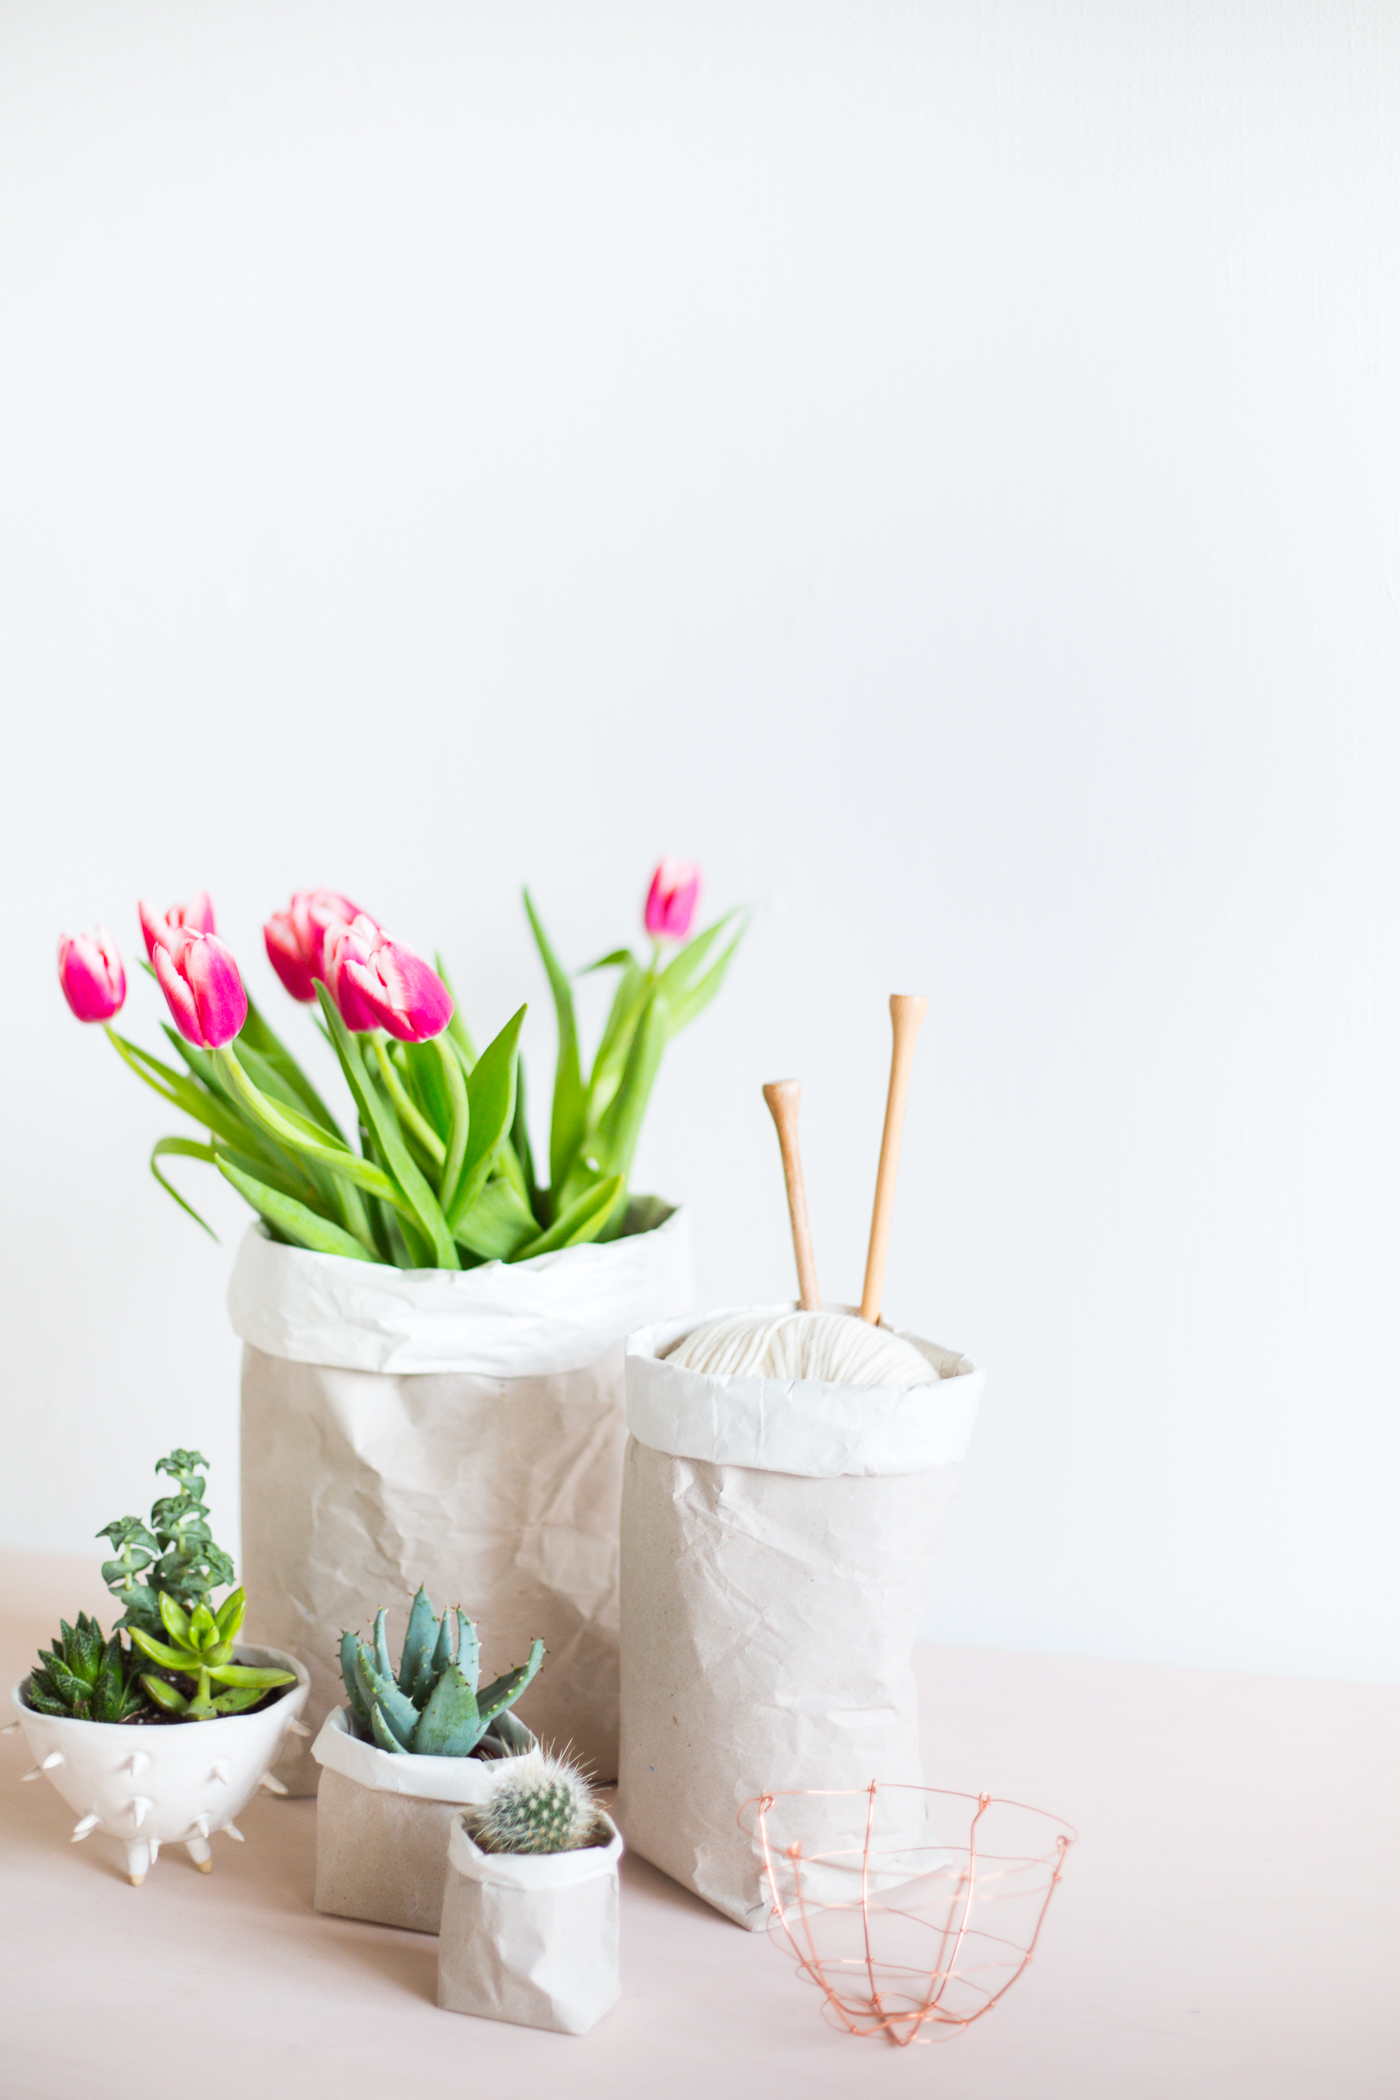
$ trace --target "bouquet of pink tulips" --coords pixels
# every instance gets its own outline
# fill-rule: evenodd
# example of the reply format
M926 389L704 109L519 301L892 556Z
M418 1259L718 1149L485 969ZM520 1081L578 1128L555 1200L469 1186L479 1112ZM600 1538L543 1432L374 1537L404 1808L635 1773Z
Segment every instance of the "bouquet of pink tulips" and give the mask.
M439 959L434 968L340 892L300 892L263 929L268 958L291 998L316 1007L351 1094L357 1146L248 996L235 958L219 936L207 894L160 915L138 907L149 964L174 1020L163 1030L185 1069L173 1068L111 1027L127 996L123 961L106 930L59 941L59 977L71 1010L82 1021L101 1024L128 1066L208 1136L161 1138L152 1151L151 1171L183 1210L205 1224L162 1173L158 1161L174 1156L210 1162L251 1203L275 1238L325 1253L408 1268L466 1268L494 1258L510 1261L650 1227L659 1217L627 1199L627 1180L643 1115L666 1042L714 996L745 927L737 910L688 940L698 900L699 870L663 861L653 879L643 919L653 945L645 961L621 948L589 967L621 973L604 1034L585 1080L571 989L527 893L526 906L554 996L559 1036L547 1182L537 1181L525 1115L518 1047L524 1005L478 1056Z

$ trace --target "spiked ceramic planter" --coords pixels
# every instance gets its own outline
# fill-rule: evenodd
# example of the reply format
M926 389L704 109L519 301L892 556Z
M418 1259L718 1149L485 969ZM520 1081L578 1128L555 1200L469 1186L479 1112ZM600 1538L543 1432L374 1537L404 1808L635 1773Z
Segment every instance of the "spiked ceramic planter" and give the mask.
M196 1865L206 1873L213 1867L208 1837L220 1830L241 1839L235 1821L261 1783L278 1794L286 1790L268 1772L291 1732L305 1733L298 1718L310 1692L308 1672L295 1658L277 1649L237 1644L233 1653L240 1664L293 1670L298 1681L271 1705L252 1713L222 1716L209 1721L153 1725L109 1724L42 1714L24 1704L27 1677L14 1687L11 1697L24 1737L37 1763L25 1778L45 1776L79 1817L72 1836L76 1842L99 1829L122 1843L131 1885L140 1886L163 1844L183 1842Z

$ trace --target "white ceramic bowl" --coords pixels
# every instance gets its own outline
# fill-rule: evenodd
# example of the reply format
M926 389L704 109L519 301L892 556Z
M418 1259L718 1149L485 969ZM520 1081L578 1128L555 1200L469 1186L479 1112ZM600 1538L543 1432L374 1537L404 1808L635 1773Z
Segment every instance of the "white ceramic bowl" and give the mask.
M240 1644L233 1650L238 1663L290 1669L298 1681L270 1706L250 1714L226 1715L205 1722L142 1726L108 1724L38 1713L23 1701L28 1676L13 1688L11 1699L36 1765L25 1777L45 1776L79 1817L72 1836L76 1841L99 1829L123 1842L131 1884L140 1885L163 1844L181 1841L204 1872L212 1865L208 1837L219 1829L241 1838L234 1821L270 1770L292 1728L303 1734L298 1718L309 1693L309 1676L302 1663L280 1650ZM268 1779L271 1791L284 1792L281 1783Z

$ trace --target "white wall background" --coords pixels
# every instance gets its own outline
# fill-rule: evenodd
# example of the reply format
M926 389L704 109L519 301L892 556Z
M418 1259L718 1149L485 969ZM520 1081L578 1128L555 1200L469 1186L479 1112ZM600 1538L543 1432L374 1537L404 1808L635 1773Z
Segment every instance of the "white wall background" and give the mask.
M669 1055L636 1178L693 1204L703 1296L718 1303L790 1288L781 1181L759 1082L800 1073L819 1260L829 1295L857 1289L881 1115L890 989L929 990L887 1297L890 1312L985 1361L994 1375L929 1630L956 1642L1364 1678L1396 1672L1400 1188L1396 821L1400 419L1400 11L1382 1L1102 0L709 0L686 6L522 0L85 5L7 0L0 7L0 646L3 650L5 1420L0 1542L72 1550L151 1491L150 1461L176 1439L211 1453L221 1517L236 1522L236 1353L221 1307L240 1206L202 1186L225 1243L206 1242L145 1175L147 1148L173 1122L59 1002L54 936L102 918L138 953L133 901L213 889L224 930L274 1008L259 922L295 885L343 885L419 946L444 945L482 1030L543 989L516 897L528 876L566 955L579 962L628 935L651 862L666 850L702 859L712 905L754 899L758 923L725 997ZM538 1099L553 1038L541 1003L529 1042ZM127 1018L155 1044L155 990L141 979Z

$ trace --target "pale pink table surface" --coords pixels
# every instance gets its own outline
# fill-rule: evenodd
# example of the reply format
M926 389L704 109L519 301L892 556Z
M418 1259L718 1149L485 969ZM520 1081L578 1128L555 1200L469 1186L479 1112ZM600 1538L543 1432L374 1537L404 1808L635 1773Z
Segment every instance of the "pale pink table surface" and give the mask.
M1032 1967L984 2022L938 2046L899 2050L829 2030L816 1993L762 1935L744 1934L638 1860L624 1861L622 2003L586 2038L558 2037L437 2010L434 1938L317 1916L312 1909L315 1804L259 1798L242 1819L247 1844L217 1841L212 1876L167 1852L139 1891L128 1886L110 1841L68 1842L74 1816L45 1782L15 1784L30 1761L18 1736L1 1742L0 2093L7 2100L150 2100L153 2094L347 2100L453 2093L599 2100L911 2094L1022 2100L1396 2100L1400 2086L1400 1690L928 1648L919 1656L930 1773L940 1785L998 1793L1057 1811L1081 1832ZM6 1688L30 1665L36 1645L81 1606L109 1617L94 1563L0 1554L0 1654Z

